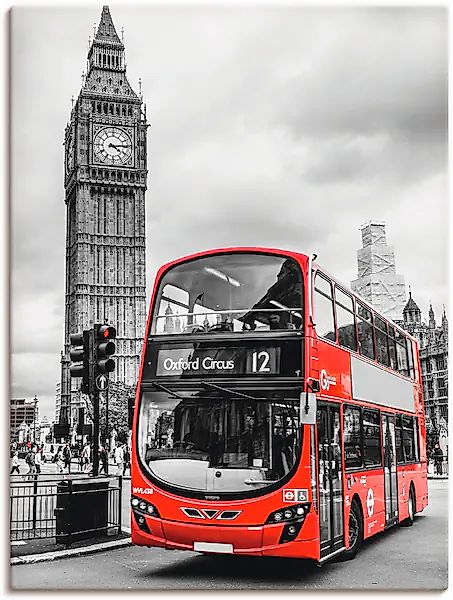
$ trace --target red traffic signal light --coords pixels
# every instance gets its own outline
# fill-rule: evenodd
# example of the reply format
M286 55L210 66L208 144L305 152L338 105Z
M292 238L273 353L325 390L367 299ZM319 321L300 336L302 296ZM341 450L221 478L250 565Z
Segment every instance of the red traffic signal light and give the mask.
M94 329L95 333L95 376L111 372L115 370L115 364L114 360L108 357L114 354L116 350L115 344L112 340L116 338L116 330L114 326L96 324Z
M97 337L104 340L112 339L116 338L116 331L115 327L107 325L100 325L98 328L97 333Z

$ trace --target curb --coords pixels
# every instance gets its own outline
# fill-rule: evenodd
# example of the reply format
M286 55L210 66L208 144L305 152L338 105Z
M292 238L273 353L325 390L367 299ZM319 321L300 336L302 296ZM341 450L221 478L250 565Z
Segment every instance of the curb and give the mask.
M17 565L30 564L55 560L65 558L95 553L112 549L115 549L129 546L132 542L130 537L118 540L114 540L110 542L105 542L84 547L61 550L56 551L30 555L21 557L14 557L10 559L10 565L12 566ZM123 528L123 531L130 533L129 528Z

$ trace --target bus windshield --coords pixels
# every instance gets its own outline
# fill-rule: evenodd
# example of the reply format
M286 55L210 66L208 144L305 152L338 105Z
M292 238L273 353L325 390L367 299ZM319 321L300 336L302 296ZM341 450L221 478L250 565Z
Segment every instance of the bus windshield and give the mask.
M266 487L280 480L292 470L300 454L302 430L299 417L300 399L282 391L268 394L267 398L253 399L250 395L228 397L224 394L203 390L196 392L179 392L174 395L166 391L143 391L141 400L138 427L138 453L143 465L150 475L177 488L202 492L206 491L233 492L250 491Z
M156 300L151 331L152 334L204 333L202 332L301 329L303 325L303 287L301 270L293 259L273 255L244 253L229 253L209 256L189 261L171 268L162 278Z

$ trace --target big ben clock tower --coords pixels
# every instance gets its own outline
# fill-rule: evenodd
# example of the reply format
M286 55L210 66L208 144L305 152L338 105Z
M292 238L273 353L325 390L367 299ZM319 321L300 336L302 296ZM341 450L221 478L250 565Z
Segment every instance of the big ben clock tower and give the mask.
M97 31L89 50L87 72L81 91L73 106L65 134L65 201L67 208L66 241L65 340L62 365L60 424L73 422L78 403L76 391L81 383L69 377L69 334L92 327L94 323L109 323L117 328L116 353L116 368L112 380L132 386L136 384L145 323L145 195L147 180L146 129L146 111L141 98L132 89L127 79L124 46L115 29L108 6L104 6Z

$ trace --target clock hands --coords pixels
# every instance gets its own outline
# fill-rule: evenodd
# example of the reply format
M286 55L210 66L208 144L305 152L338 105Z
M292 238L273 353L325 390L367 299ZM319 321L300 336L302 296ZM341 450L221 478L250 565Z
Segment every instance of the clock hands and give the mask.
M118 148L126 148L130 146L130 144L117 144L109 143L108 145L109 147Z

